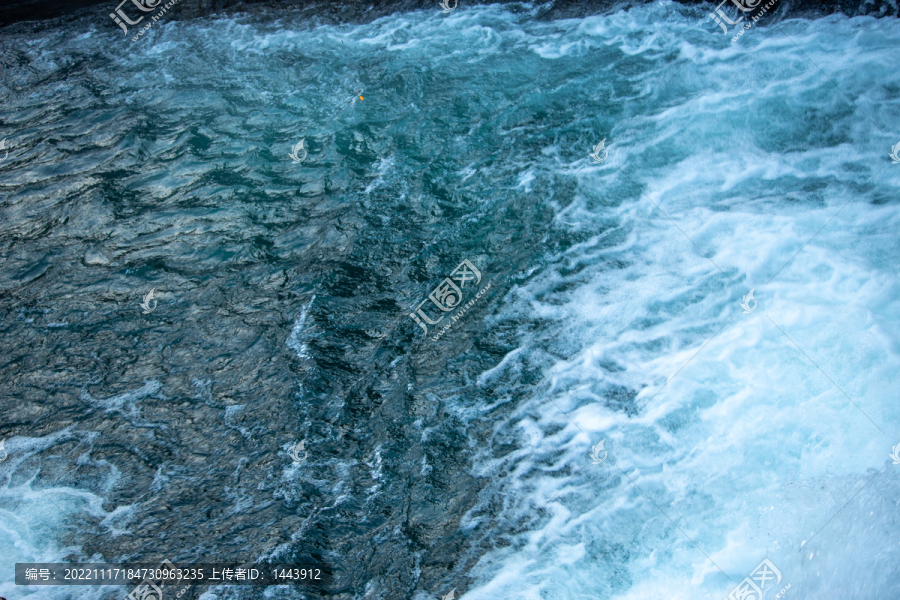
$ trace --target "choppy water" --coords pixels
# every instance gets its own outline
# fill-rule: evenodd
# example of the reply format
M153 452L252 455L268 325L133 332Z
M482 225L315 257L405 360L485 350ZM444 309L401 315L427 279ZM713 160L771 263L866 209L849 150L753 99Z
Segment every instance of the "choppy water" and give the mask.
M286 11L181 21L165 18L134 44L98 15L0 32L2 79L0 121L10 154L0 166L0 293L3 400L0 415L7 459L0 463L0 596L101 599L125 595L118 588L15 588L12 563L36 561L329 561L335 565L334 595L343 598L438 598L454 588L468 600L723 598L766 557L779 568L789 598L891 598L900 594L896 468L888 454L900 440L896 386L900 364L900 287L897 282L900 169L887 155L900 138L900 27L895 19L763 20L734 43L697 9L666 3L581 20L539 21L533 5L483 6L400 14L363 25L319 26ZM446 334L432 342L407 315L465 258L492 287ZM217 588L203 598L314 598L298 588ZM588 153L603 138L609 158L594 165ZM310 454L294 466L288 452L301 439ZM301 138L309 153L299 165L287 155ZM603 439L608 458L593 465L588 453ZM758 306L746 315L739 304L752 287ZM153 288L158 306L144 315L140 300Z

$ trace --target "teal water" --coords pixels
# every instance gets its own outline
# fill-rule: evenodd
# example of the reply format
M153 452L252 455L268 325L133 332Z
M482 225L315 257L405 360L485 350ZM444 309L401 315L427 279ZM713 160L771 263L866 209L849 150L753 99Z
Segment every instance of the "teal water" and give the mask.
M323 560L335 564L336 593L347 598L439 598L453 589L465 599L724 598L766 558L779 569L786 597L889 598L897 595L896 467L889 455L900 440L893 390L900 361L897 276L900 167L887 156L900 139L897 20L843 17L758 23L734 42L697 9L666 2L579 20L539 21L535 5L481 6L398 14L360 25L316 25L288 11L157 22L137 43L99 17L75 19L40 31L3 30L0 122L10 155L0 166L0 302L6 399L0 406L7 459L0 464L0 545L11 549L12 561ZM465 259L491 288L436 341L408 316ZM0 570L0 596L46 598L121 598L121 588L14 588L11 567ZM213 588L203 598L312 598L299 588ZM290 450L302 438L310 458L292 465ZM608 158L596 165L588 153L603 139ZM146 315L139 304L152 289L159 304ZM297 164L288 155L301 139L308 154ZM594 465L590 450L603 440L606 459ZM752 288L754 310L740 308Z

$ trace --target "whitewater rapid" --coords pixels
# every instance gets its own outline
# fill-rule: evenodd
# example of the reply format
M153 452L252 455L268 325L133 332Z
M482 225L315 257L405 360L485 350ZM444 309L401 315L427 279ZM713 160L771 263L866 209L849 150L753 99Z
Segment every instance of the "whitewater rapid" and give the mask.
M574 180L574 201L554 217L578 241L564 252L547 253L545 265L512 289L489 326L519 329L514 349L501 364L479 376L478 384L495 396L525 398L511 415L494 424L495 445L513 450L483 449L476 473L492 479L464 524L484 536L472 599L499 598L723 598L768 557L784 577L768 598L790 583L784 597L892 597L900 591L895 507L899 484L889 453L900 440L895 387L898 369L898 188L900 172L887 157L900 117L892 50L900 41L897 21L840 18L783 21L777 30L761 24L732 46L696 22L657 7L529 29L531 48L548 62L587 57L592 47L613 46L623 55L665 55L669 58L634 84L647 89L646 112L608 129L609 161L596 167L579 155L545 168ZM592 446L603 440L610 459L597 466L589 458ZM531 392L514 382L534 368L541 374ZM747 313L739 304L753 288L757 304Z

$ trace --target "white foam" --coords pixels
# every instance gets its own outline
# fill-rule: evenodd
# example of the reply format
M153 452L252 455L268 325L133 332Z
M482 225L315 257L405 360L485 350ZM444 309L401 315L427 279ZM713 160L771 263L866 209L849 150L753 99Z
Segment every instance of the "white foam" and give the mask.
M63 478L67 472L82 466L99 467L107 471L106 478L90 483L99 492L108 493L120 479L119 470L105 460L95 460L90 457L90 448L99 435L89 432L79 432L70 427L42 437L14 437L6 440L7 459L0 463L0 478L3 482L0 492L0 546L4 552L3 558L11 565L20 562L58 562L71 561L73 556L84 561L103 562L102 555L86 556L79 546L64 546L62 535L69 531L72 520L85 516L96 518L112 537L128 533L127 524L132 515L132 506L124 505L105 510L105 497L95 492L60 484L42 474L44 463L62 460ZM104 593L99 587L41 587L29 594L35 597L54 598L100 599ZM13 570L9 568L0 579L0 594L12 598L25 592L14 584ZM53 454L55 446L72 441L79 441L73 450L84 448L74 459L71 466L65 464L67 457Z
M881 474L882 490L864 484L887 463L900 412L894 398L900 366L900 297L896 292L898 211L895 203L875 204L896 194L900 176L887 170L867 187L865 181L885 165L885 140L872 143L872 125L859 110L835 111L841 96L789 41L774 36L747 53L734 48L705 49L661 101L620 131L613 130L608 170L561 165L561 175L576 177L579 185L571 203L557 215L556 224L584 237L508 293L501 311L487 323L498 330L520 328L511 353L477 380L495 398L516 399L516 411L495 424L490 447L480 451L473 474L493 479L461 524L477 545L495 548L480 558L467 598L722 598L766 556L781 569L785 583L815 585L833 595L855 596L861 578L834 570L820 575L800 569L799 545L827 523L856 491L864 490L811 542L832 552L831 563L863 566L880 555L898 559L898 527L885 511L859 510L897 492L893 479ZM845 72L861 106L872 106L881 86L900 85L900 75L881 60L885 38L900 42L897 20L879 20L872 45L858 39L857 20L832 19L807 40L840 83ZM585 20L585 27L654 29L657 12L641 7L607 19ZM577 34L566 31L539 44L541 57L555 59L582 53ZM887 575L865 575L869 597L891 596L898 584ZM645 30L616 51L647 54L661 40ZM607 439L608 461L593 466L587 454L600 439ZM544 376L536 386L518 386L519 374L538 365ZM603 203L611 193L631 185L623 169L644 191ZM662 36L682 35L691 26L673 16ZM738 302L753 287L759 305L745 315ZM833 216L834 220L770 283L766 283ZM840 546L838 532L846 529L857 544L852 550ZM677 66L668 65L645 79L660 82ZM743 40L767 36L765 27L754 28ZM457 409L460 419L472 419L471 409ZM791 21L784 26L804 30L807 22ZM828 115L848 114L838 125Z
M315 294L309 302L301 311L301 313L297 320L293 324L290 335L287 341L287 345L297 354L298 358L303 359L309 358L309 355L307 354L308 348L304 340L305 333L305 327L308 311L315 299Z

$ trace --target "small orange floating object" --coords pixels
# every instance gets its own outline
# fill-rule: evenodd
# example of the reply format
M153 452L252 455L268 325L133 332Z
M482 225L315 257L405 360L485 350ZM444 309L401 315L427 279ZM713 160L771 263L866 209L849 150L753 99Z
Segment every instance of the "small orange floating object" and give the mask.
M359 96L359 99L362 101L365 99L361 96Z

